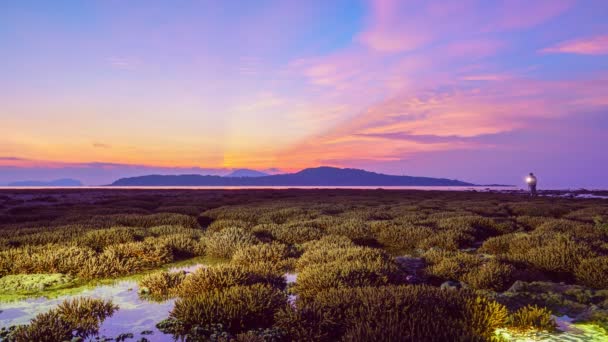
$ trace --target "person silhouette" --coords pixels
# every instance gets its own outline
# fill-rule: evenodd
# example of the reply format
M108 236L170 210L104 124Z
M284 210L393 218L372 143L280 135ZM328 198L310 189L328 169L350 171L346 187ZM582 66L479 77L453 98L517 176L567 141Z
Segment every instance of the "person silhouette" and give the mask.
M536 190L537 184L537 179L535 175L531 172L526 179L526 181L528 185L530 193L530 196L536 196L537 194L537 188Z

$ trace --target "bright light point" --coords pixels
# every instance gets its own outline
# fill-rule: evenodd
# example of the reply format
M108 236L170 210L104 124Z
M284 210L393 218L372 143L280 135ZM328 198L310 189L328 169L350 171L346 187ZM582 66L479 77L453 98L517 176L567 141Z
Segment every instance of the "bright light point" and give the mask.
M531 177L527 177L526 180L527 183L532 183L532 181L533 181Z

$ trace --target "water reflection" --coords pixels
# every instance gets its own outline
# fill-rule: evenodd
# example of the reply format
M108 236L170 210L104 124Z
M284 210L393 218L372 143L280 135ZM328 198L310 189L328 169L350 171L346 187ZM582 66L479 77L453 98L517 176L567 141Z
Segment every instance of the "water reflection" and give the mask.
M573 319L567 316L563 316L561 317L555 317L560 332L554 333L542 332L522 333L518 333L503 329L498 329L497 334L504 338L507 341L515 341L519 342L528 341L546 341L557 342L561 341L584 342L608 341L608 336L604 330L596 325L588 324L573 323Z
M171 299L163 301L149 301L139 296L137 280L132 279L119 280L112 284L101 285L91 288L86 288L76 294L63 295L51 299L44 297L32 298L6 303L0 303L0 327L7 327L14 325L26 324L39 313L46 312L55 307L66 299L82 296L105 299L111 299L113 303L119 306L119 310L101 324L98 336L115 337L122 333L134 333L135 340L144 337L151 341L174 341L173 336L164 334L156 328L156 323L168 317L170 311L173 307L175 300ZM204 263L169 268L169 272L182 271L190 273L201 267L205 267ZM285 274L286 282L293 283L296 279L296 274ZM152 330L152 334L147 333Z
M156 323L168 317L170 311L173 307L175 299L170 299L159 302L145 300L138 295L138 288L137 281L133 279L118 280L112 284L101 285L91 288L86 288L79 293L60 296L51 299L43 297L33 298L6 303L0 303L0 327L8 327L12 325L26 324L39 313L46 312L55 307L65 299L81 296L105 299L111 299L113 303L119 306L119 310L101 324L98 336L115 337L122 333L134 333L135 340L144 337L151 341L174 341L173 335L165 335L156 328ZM565 316L557 318L558 326L565 332L554 334L545 333L523 334L516 334L502 329L496 332L509 341L608 341L608 336L597 327L592 325L578 324L573 324L570 318ZM205 267L204 263L169 268L169 271L183 271L190 273L201 267ZM285 277L288 284L294 283L297 279L297 274L287 273ZM292 295L289 299L293 303L297 298Z
M127 280L120 280L112 284L102 285L92 288L87 288L75 295L66 295L51 299L43 297L33 298L0 304L0 327L7 327L13 325L26 324L39 313L46 312L53 308L66 299L80 296L106 299L111 299L113 303L119 306L119 310L101 324L99 331L99 336L114 337L127 332L133 333L135 338L145 337L150 341L173 341L172 336L162 334L155 326L158 322L166 318L173 307L174 298L160 302L148 301L139 297L137 281L132 279ZM169 271L182 271L191 272L205 265L199 264L170 268ZM151 335L141 335L145 331L153 331Z

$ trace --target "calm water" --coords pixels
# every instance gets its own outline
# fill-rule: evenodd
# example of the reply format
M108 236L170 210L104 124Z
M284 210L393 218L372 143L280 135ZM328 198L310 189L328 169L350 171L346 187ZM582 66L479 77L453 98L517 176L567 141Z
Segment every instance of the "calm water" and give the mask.
M416 190L439 191L510 191L523 190L519 187L511 186L418 186L91 186L69 187L16 187L0 186L0 189L17 189L21 190L36 189L121 189L154 190L174 189L183 190L236 190L255 189L259 190L268 189L350 189L373 190L379 189L390 190Z
M167 317L174 304L173 299L162 302L154 302L143 300L138 296L138 286L136 280L120 280L112 284L85 289L77 294L66 295L51 299L41 297L27 299L5 303L0 303L0 328L18 324L26 324L39 313L45 312L55 307L65 299L82 296L106 299L110 299L120 307L114 315L103 322L98 336L115 337L120 334L129 332L134 334L135 340L145 336L149 341L169 342L174 340L171 335L162 334L154 325ZM505 330L496 331L510 341L608 341L608 335L595 326L580 324L572 324L570 317L557 317L559 327L563 332L555 334L544 333L524 334L513 334ZM198 264L190 266L170 268L171 271L184 270L190 272L205 265ZM297 274L285 274L287 284L297 281ZM152 335L144 335L140 333L147 330L152 331ZM295 301L295 296L290 296L290 302Z
M26 324L38 314L50 310L66 299L83 296L111 300L119 307L118 311L104 321L99 329L99 336L115 337L122 333L132 332L135 338L145 337L150 341L173 341L172 335L164 335L154 326L160 321L167 318L175 300L171 299L161 302L147 301L139 297L137 281L129 279L130 280L119 280L112 284L106 285L101 285L91 288L85 288L77 294L65 295L50 299L43 297L32 298L0 304L0 327L7 327L13 325ZM190 272L203 265L198 264L189 266L170 268L171 271L183 270ZM153 335L144 335L140 333L147 330L152 331Z
M104 321L99 329L99 336L114 337L120 334L129 332L134 334L134 342L141 337L145 337L150 341L174 341L171 335L165 335L158 330L155 325L160 321L167 318L176 300L172 299L161 302L148 301L140 298L138 294L138 286L137 281L130 279L128 280L119 280L112 284L98 286L91 288L85 288L80 292L76 294L65 295L50 299L43 297L32 298L4 303L0 302L0 327L8 327L12 325L26 324L39 313L46 312L67 299L77 297L90 297L111 300L119 307L118 311ZM205 265L199 264L187 266L170 268L169 271L184 271L191 272ZM287 273L285 277L288 284L296 281L296 275ZM147 330L152 331L153 335L144 335L140 333Z

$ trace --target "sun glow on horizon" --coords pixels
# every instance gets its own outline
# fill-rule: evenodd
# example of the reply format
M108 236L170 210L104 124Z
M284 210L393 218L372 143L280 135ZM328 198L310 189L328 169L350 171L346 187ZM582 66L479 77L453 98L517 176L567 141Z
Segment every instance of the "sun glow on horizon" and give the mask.
M61 0L53 4L21 3L3 4L0 13L0 36L4 43L0 85L0 165L7 181L19 176L13 169L30 169L33 176L47 168L73 170L73 165L122 165L125 170L165 168L202 169L239 168L295 170L318 165L354 167L378 171L449 176L484 182L516 182L519 164L540 171L563 170L574 164L572 155L604 166L608 161L600 147L608 122L608 38L608 30L602 26L608 5L605 1L538 0L531 3L519 1L415 1L381 0L282 2L243 1L238 3L184 1L180 6L152 1L144 8L120 2L93 1L79 4ZM605 180L590 167L585 171L591 185ZM568 176L561 172L554 182L567 182Z

